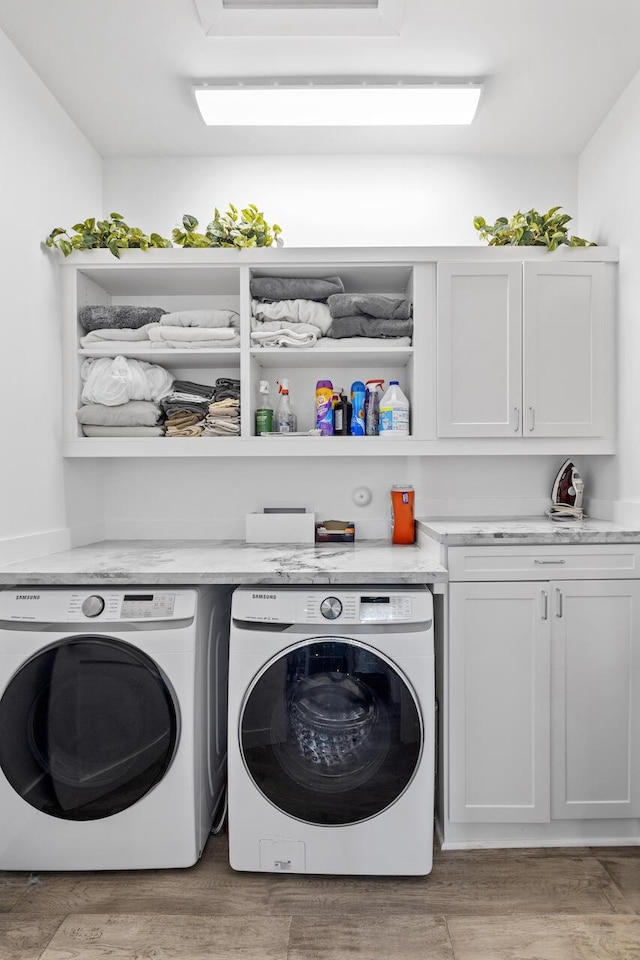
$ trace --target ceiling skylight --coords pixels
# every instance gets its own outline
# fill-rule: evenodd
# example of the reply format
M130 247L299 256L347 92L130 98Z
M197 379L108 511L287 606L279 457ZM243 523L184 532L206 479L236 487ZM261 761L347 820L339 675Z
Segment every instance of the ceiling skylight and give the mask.
M351 37L398 36L404 19L405 0L194 0L205 34L209 36L254 36L311 37L340 36Z
M356 9L369 8L378 9L380 0L222 0L222 6L226 9L294 9L304 10L313 9Z

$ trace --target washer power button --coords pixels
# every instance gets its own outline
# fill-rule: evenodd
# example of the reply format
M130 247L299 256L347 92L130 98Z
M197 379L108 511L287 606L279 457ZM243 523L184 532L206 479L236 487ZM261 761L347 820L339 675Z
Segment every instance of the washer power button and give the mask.
M333 620L337 619L342 612L343 607L341 602L338 598L332 597L328 597L323 600L320 607L321 613L326 619Z
M104 610L105 602L103 598L96 595L87 597L83 602L81 608L84 616L91 618L98 616Z

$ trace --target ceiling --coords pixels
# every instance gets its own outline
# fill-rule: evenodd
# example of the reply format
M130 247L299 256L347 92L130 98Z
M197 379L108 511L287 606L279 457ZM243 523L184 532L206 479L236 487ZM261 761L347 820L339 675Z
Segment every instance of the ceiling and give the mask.
M640 2L631 0L391 0L400 32L379 36L320 36L321 29L309 36L241 36L207 35L199 14L222 6L221 0L1 0L0 26L103 157L233 156L251 154L471 154L537 157L577 156L640 66ZM486 82L478 113L471 127L459 128L206 128L200 119L191 92L191 81L220 77L331 76L363 76L484 77ZM334 24L335 12L315 10L314 15Z

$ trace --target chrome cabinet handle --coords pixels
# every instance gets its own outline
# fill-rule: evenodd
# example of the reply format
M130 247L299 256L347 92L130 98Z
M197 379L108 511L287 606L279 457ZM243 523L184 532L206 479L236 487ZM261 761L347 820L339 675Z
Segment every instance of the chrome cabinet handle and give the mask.
M534 431L535 427L535 408L531 406L527 409L529 409L530 424L529 429L530 432Z
M542 597L542 619L547 621L548 617L548 595L546 591L541 591Z
M556 609L556 618L562 618L563 614L563 596L562 591L558 588L556 588L556 598L557 602Z
M534 559L534 563L540 565L557 565L566 563L566 559L539 559Z
M515 417L515 423L514 432L519 432L520 422L520 410L518 406L514 407Z

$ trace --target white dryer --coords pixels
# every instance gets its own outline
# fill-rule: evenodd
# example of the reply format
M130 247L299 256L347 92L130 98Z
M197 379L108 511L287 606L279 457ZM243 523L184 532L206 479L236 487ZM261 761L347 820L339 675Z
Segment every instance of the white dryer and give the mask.
M0 870L84 870L186 867L198 861L226 786L226 692L231 588L105 588L30 588L0 591Z
M434 768L434 660L432 595L426 587L240 587L233 594L229 670L229 842L231 866L238 870L325 874L424 875L432 868Z

